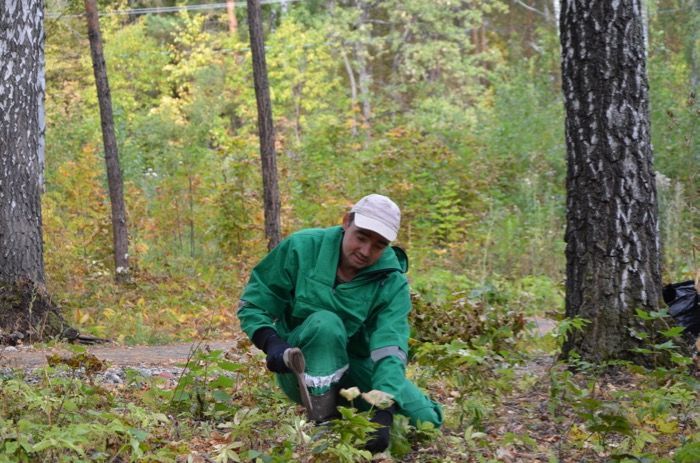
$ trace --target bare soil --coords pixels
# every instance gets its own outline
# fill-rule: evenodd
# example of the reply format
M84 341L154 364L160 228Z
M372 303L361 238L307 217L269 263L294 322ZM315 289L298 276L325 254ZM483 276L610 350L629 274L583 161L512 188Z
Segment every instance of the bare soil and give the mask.
M235 340L229 341L202 341L190 343L182 343L152 346L129 346L109 345L85 347L87 351L101 360L115 366L174 366L185 362L196 348L202 348L206 346L213 350L229 350L238 344ZM70 351L60 346L51 348L37 349L30 347L10 347L0 346L0 367L25 368L34 368L43 366L47 364L46 357L53 354L70 355Z

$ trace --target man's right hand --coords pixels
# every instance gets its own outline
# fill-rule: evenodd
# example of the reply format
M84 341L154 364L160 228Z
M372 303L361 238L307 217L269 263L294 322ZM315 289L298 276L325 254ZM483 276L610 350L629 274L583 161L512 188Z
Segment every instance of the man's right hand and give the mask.
M266 363L268 370L277 373L290 373L291 371L286 365L284 359L284 352L291 347L287 342L280 338L276 331L271 328L267 327L257 330L252 338L253 343L267 354Z
M284 362L284 352L292 347L284 341L279 338L279 342L268 348L266 363L268 370L275 373L291 373L291 371Z

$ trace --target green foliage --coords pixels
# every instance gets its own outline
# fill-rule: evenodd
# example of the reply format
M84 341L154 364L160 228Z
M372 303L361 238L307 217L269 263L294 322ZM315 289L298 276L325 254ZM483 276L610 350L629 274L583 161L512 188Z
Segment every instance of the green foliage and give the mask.
M445 343L453 341L467 341L476 346L486 346L498 353L505 344L512 343L524 334L525 321L522 309L530 304L531 294L525 291L514 291L510 285L501 281L488 282L480 285L461 279L452 278L451 274L436 273L427 278L421 278L415 283L414 289L430 295L430 299L424 298L420 292L413 294L413 310L410 316L414 331L414 336L417 340Z
M569 335L575 331L582 331L585 326L591 322L589 320L578 317L572 318L564 318L558 323L553 333L553 335L557 341L557 345L560 349Z
M552 180L565 178L565 149L563 129L563 107L558 93L554 93L548 81L541 78L538 73L537 62L533 59L502 71L494 88L493 104L480 112L479 123L475 130L479 137L479 159L486 164L482 169L485 180L484 198L486 202L480 226L475 236L479 243L480 268L482 278L493 273L512 275L544 274L553 278L562 272L563 260L564 182Z
M527 316L561 317L563 309L565 194L565 151L557 34L553 23L502 1L388 2L306 2L265 6L267 58L273 105L284 234L302 227L334 225L354 200L372 190L390 195L403 207L400 243L410 254L414 307L410 375L445 405L446 428L442 436L425 424L413 428L399 415L392 430L392 457L420 461L504 461L513 449L560 461L698 461L697 380L687 373L693 360L683 351L679 328L668 325L665 312L644 313L629 334L639 342L638 355L671 361L667 366L640 368L625 363L594 365L572 358L577 374L554 365L543 378L521 371L538 339L526 333ZM43 215L48 286L73 324L83 331L129 344L241 335L231 322L235 302L252 266L266 251L254 92L248 43L228 33L221 12L184 12L176 15L102 16L101 21L126 193L134 283L122 288L112 282L111 236L98 111L83 17L47 17L46 174ZM0 372L0 461L185 461L202 448L215 461L364 461L369 415L347 410L345 418L327 428L315 428L275 390L259 364L229 360L222 352L195 353L174 390L158 380L129 375L132 392L105 390L64 361L45 371L34 387L12 374ZM662 0L649 3L650 35L649 64L651 120L666 280L689 277L698 265L690 249L697 245L697 99L690 90L692 33L699 18L691 3ZM543 407L560 438L556 446L499 422L512 394L546 385ZM587 321L565 319L547 337L552 349ZM610 390L606 376L610 370L630 375L625 385ZM83 5L49 2L47 10L79 13ZM348 66L359 91L353 107ZM88 358L75 356L73 365L89 365ZM107 3L104 8L126 8L126 2ZM372 111L367 119L360 113L364 102Z
M170 406L176 410L188 412L196 419L210 419L219 420L227 418L236 411L232 406L232 396L237 387L238 378L236 372L244 370L244 366L226 359L223 351L217 350L207 352L196 349L187 363L170 398Z
M497 274L511 280L537 274L558 282L563 272L564 172L563 113L558 82L558 41L552 23L529 23L525 40L510 24L525 22L514 5L508 12L503 1L482 1L468 5L451 1L435 5L422 2L341 3L265 7L272 26L265 40L276 130L284 234L302 227L335 224L353 200L371 190L389 194L404 207L401 244L409 248L415 275L441 268L482 282ZM157 275L196 275L201 268L217 267L239 286L245 281L246 271L265 250L255 108L249 46L226 30L222 14L182 13L175 15L150 15L137 19L115 15L101 18L122 164L126 182L132 260L143 271ZM53 282L81 295L84 276L112 272L103 170L99 155L88 165L79 153L100 153L99 123L86 38L75 32L85 28L81 18L51 19L47 45L47 192L47 257ZM694 145L695 101L687 96L688 64L674 31L680 27L665 15L653 13L650 53L651 105L658 168L670 182L659 187L666 266L676 276L691 269L693 183ZM346 57L359 92L359 70L364 65L370 81L356 103L368 100L374 112L366 122L352 106ZM86 201L71 191L86 182ZM65 233L77 216L82 230ZM76 162L89 169L70 176ZM509 31L496 36L487 24ZM685 15L681 23L693 23L695 16ZM79 266L74 278L67 269Z
M371 432L379 426L370 421L370 416L368 412L358 412L354 409L343 407L337 407L342 419L331 421L327 429L323 429L315 436L317 441L312 452L327 461L335 461L345 463L365 461L370 461L372 457L370 452L361 448L367 441Z
M644 343L644 345L631 349L632 352L643 355L654 365L673 365L682 370L692 363L690 349L687 340L683 338L684 328L680 326L670 326L675 324L666 309L661 309L654 311L645 311L637 308L636 312L637 318L641 321L641 325L637 328L632 327L628 328L631 336Z
M679 440L682 424L697 418L686 415L689 410L692 416L698 408L697 379L690 374L687 367L691 359L674 351L678 348L673 339L678 340L682 330L675 328L658 329L669 318L665 309L650 312L638 310L637 315L647 326L631 333L642 343L635 351L652 359L650 366L654 366L660 356L670 356L676 365L673 369L661 366L649 370L624 361L614 361L595 364L581 360L574 352L567 362L578 374L566 369L552 369L550 373L550 397L548 409L554 421L563 428L568 420L561 412L569 407L582 422L571 425L569 433L572 445L583 445L590 440L597 452L611 452L615 461L672 461L668 460L658 460L657 456L683 445L684 436ZM610 374L627 375L635 374L644 380L635 388L611 388L606 392L606 382ZM582 325L580 318L559 324L559 334L572 329L579 329Z
M664 249L665 277L674 282L697 270L698 263L691 250L697 247L697 205L700 193L693 183L697 184L697 170L690 167L698 164L700 149L700 140L698 136L698 111L700 107L697 96L698 88L692 88L692 81L697 78L698 40L693 34L673 35L680 30L696 30L700 15L689 3L681 2L677 6L679 15L675 17L659 11L665 8L664 2L660 1L657 8L651 16L649 69L650 99L650 115L652 127L652 140L655 152L655 165L658 170L657 185L659 200L660 231Z
M101 387L75 379L74 374L66 378L58 374L62 369L48 367L42 371L37 384L29 384L21 378L3 379L0 390L0 461L114 461L115 457L126 461L166 461L174 457L174 449L163 443L164 431L170 424L170 419L162 414L155 414L131 403L123 401Z
M311 125L340 125L338 106L344 98L336 68L337 64L333 58L332 51L328 45L325 36L330 32L322 27L308 29L291 18L282 23L269 42L269 52L266 56L270 63L269 72L270 85L274 91L272 95L273 103L276 113L280 114L278 128L285 134L293 135L295 143L289 145L299 144L305 131L316 129Z
M689 463L700 460L700 442L688 442L682 447L678 450L674 457L674 463Z

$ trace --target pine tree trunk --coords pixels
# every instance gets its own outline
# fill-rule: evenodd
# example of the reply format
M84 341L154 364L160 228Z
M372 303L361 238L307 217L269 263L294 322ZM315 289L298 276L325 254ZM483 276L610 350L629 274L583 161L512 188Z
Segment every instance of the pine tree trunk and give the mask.
M271 104L267 74L259 0L247 0L249 26L255 89L258 112L258 120L264 195L265 233L268 240L268 250L273 248L280 242L280 202L277 175L274 133Z
M635 309L654 310L659 306L661 283L657 202L648 110L648 93L641 4L640 0L622 0L615 2L590 2L586 0L564 0L561 13L562 74L566 113L566 138L568 155L566 254L567 262L566 317L580 317L591 320L585 329L570 336L564 347L565 355L574 350L585 359L593 361L634 357L628 350L638 344L628 329L638 323Z
M126 209L124 200L123 185L113 120L111 98L99 27L99 23L96 0L85 0L88 29L92 60L100 111L106 167L111 206L115 270L116 281L120 283L129 282L130 276L128 258L128 234L126 218Z

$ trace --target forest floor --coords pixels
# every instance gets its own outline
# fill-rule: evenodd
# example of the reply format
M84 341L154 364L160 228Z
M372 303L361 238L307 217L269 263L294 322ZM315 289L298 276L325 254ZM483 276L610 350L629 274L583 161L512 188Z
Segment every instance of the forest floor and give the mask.
M400 460L380 456L375 457L375 461L444 462L498 461L507 463L524 462L580 462L607 461L610 454L597 448L581 430L581 420L574 411L558 402L553 392L552 371L561 373L562 366L557 364L553 354L540 351L528 354L526 360L512 368L511 376L507 380L512 386L483 391L484 395L495 394L491 409L484 411L484 419L474 427L454 418L454 410L465 409L463 404L474 398L462 396L456 386L436 380L431 385L431 395L453 413L453 420L445 425L439 438L416 445ZM164 383L174 388L183 374L183 365L187 364L195 351L224 351L226 358L233 362L249 363L260 358L250 351L250 345L241 333L240 339L171 344L154 346L128 346L106 345L86 347L86 351L104 363L95 379L104 386L127 395L129 384L127 370L135 370L146 376L158 377ZM69 346L59 344L54 346L39 348L29 346L11 347L0 347L0 377L10 371L24 370L25 378L31 378L32 372L47 364L47 359L74 356L76 351ZM635 389L641 379L623 368L603 373L596 381L595 397L612 398L619 391ZM186 444L186 454L178 457L177 461L207 462L216 460L213 448L221 447L222 433L212 432L207 439L197 437ZM538 318L530 320L530 329L533 340L546 335L557 324L551 320ZM310 456L308 460L302 456L298 461L319 461ZM302 407L296 407L296 412L303 417ZM571 440L578 440L580 445L572 446ZM610 442L610 450L615 448L614 442Z

